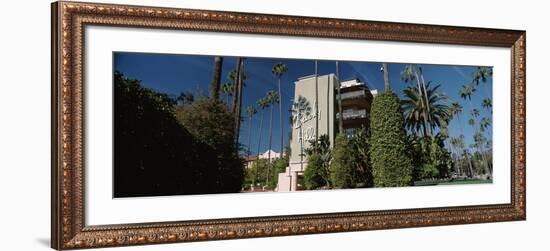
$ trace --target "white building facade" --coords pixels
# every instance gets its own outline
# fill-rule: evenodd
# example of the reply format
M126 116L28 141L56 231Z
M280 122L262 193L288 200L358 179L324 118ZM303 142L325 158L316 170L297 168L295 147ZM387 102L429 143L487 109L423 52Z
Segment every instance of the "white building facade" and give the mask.
M366 85L357 79L339 82L337 78L334 74L329 74L321 76L315 75L299 78L295 83L295 87L294 102L296 103L299 99L306 100L309 107L309 112L302 112L302 114L298 114L297 110L293 108L293 118L292 131L290 143L290 153L289 164L284 173L279 173L277 191L283 192L301 190L300 181L307 166L307 157L304 150L310 147L309 141L324 134L329 135L330 145L334 146L334 139L338 130L338 123L337 92L336 87L340 84L341 88L342 106L342 114L344 122L344 130L356 128L361 126L368 125L368 119L370 111L370 104L376 91L370 91Z

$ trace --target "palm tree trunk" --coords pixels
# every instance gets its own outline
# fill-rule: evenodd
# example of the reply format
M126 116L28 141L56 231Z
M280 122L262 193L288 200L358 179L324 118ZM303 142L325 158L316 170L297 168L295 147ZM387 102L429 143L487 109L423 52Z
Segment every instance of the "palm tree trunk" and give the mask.
M470 178L473 177L473 168L471 164L471 162L468 155L466 153L466 156L465 156L467 160L469 167L470 174ZM463 126L460 119L460 116L457 115L457 117L460 127L461 135L464 135L463 128Z
M319 117L318 98L318 62L319 61L315 60L315 120L315 138L316 142L318 139L319 121Z
M339 64L337 60L336 62L336 74L338 82L337 90L338 92L338 110L339 114L340 114L338 123L339 127L339 133L343 133L344 130L343 125L343 117L341 93L341 83L339 73Z
M415 80L416 78L418 93L419 91L419 96L421 100L421 104L423 108L423 112L424 114L423 118L424 122L424 136L428 136L431 137L431 134L429 124L427 119L427 115L426 108L427 105L423 97L424 96L423 93L420 82L419 76L417 71L415 70L417 69L413 69L415 76Z
M490 175L491 175L489 172L488 163L486 159L484 154L480 148L479 144L477 147L478 152L479 151L482 158L482 160L485 172ZM473 121L474 121L473 128L474 126L474 136L478 134L479 132L478 128L475 122L475 118ZM471 101L471 99L467 99L469 100L469 104L471 109L471 112L473 112L473 105Z
M282 104L283 100L281 90L281 79L279 76L278 80L278 84L279 106L279 115L280 133L280 157L282 157L284 145L283 147L283 137L284 131L282 117Z
M214 59L213 73L212 80L210 87L210 96L213 100L217 100L219 99L220 87L220 82L222 70L223 61L223 57L217 56Z
M237 91L237 95L235 98L234 102L235 128L235 142L237 157L239 153L239 139L240 129L241 117L242 95L243 82L244 68L244 60L243 58L239 58L239 62L237 74Z
M249 116L249 127L248 144L248 151L247 155L249 155L246 157L249 157L251 153L251 142L252 126L252 116Z
M269 182L270 175L272 162L271 161L271 157L272 139L272 129L273 111L273 107L271 104L270 110L270 114L269 131L269 140L268 159L268 166L266 178L266 184L270 183Z
M426 106L427 119L430 124L431 125L432 121L431 117L431 113L429 103L428 94L427 96L427 91L424 79L422 72L420 75L422 83L423 93L425 94L421 97L424 98L424 99ZM433 133L431 126L430 127L429 126L430 135L434 134Z
M383 63L382 65L384 81L385 92L390 92L391 90L391 88L389 80L389 76L388 72L387 63Z
M257 182L258 176L258 169L260 162L260 158L259 160L260 154L260 149L262 137L263 116L263 108L262 111L260 113L261 119L260 117L259 135L257 151L256 166L255 171L254 182L253 187L255 187Z

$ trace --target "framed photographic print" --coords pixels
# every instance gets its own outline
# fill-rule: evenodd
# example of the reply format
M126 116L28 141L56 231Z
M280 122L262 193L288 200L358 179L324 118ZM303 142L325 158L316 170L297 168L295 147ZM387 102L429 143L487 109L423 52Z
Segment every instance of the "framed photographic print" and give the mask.
M54 2L52 10L52 248L68 249L368 230L522 220L526 219L525 146L525 31L242 13L74 2Z

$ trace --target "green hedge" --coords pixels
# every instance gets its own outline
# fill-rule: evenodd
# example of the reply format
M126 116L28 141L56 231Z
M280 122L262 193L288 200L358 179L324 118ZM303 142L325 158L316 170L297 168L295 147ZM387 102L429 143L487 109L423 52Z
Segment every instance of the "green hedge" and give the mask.
M404 121L398 96L392 92L385 92L376 96L372 103L370 124L371 136L370 141L371 145L370 152L374 184L377 187L391 187L408 186L412 184L412 165L411 160L407 153L406 137L406 133L403 126Z
M330 165L330 177L331 183L334 188L354 188L356 185L359 178L357 177L358 175L355 164L355 160L352 146L350 141L347 136L343 134L339 134L335 139L333 151L332 161Z

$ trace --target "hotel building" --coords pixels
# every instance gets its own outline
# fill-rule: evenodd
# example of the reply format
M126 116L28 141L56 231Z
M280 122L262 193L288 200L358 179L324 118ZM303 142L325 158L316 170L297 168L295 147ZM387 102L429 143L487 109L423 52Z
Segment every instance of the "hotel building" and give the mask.
M294 120L292 126L292 131L290 143L290 155L289 164L284 173L279 173L277 191L283 192L300 190L300 179L302 179L304 171L307 167L307 157L303 154L305 149L309 147L309 141L314 140L316 136L320 136L324 134L329 135L330 145L333 146L335 137L339 130L338 119L340 115L338 112L338 102L337 87L339 83L341 95L343 126L345 133L351 133L355 128L368 127L369 121L370 108L373 98L377 94L377 90L370 90L367 85L358 79L354 79L340 82L334 74L330 74L321 76L317 75L306 76L298 79L295 83L295 89L294 102L301 97L305 98L309 104L310 110L309 115L303 116L300 121Z

